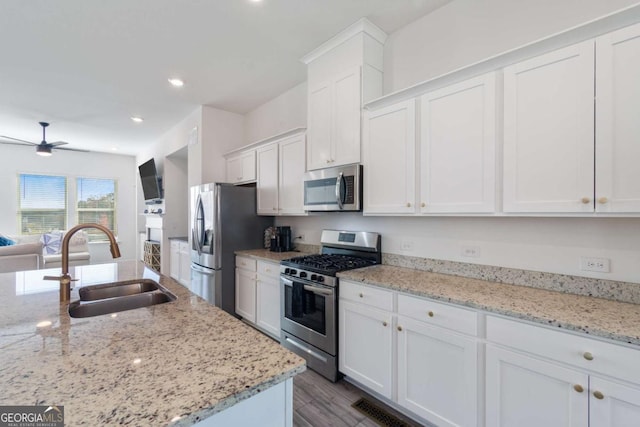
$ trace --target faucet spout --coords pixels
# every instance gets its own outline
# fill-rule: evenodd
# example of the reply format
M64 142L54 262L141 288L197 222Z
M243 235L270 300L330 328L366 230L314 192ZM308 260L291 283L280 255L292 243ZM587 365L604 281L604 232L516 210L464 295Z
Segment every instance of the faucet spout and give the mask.
M72 280L69 274L69 245L71 237L79 230L87 228L94 228L99 230L106 234L110 243L110 250L113 258L118 258L121 256L119 248L114 235L108 228L102 225L94 223L86 223L74 226L64 236L61 247L62 267L62 274L60 278L60 302L68 302L70 299L70 284Z

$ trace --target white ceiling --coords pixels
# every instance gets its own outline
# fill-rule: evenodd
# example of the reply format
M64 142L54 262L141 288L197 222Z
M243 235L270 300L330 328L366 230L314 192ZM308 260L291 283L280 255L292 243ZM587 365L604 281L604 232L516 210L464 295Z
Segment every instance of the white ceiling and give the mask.
M245 0L34 0L26 1L0 0L0 134L40 142L39 120L52 122L47 131L47 141L68 140L69 147L133 155L142 147L154 141L199 105L207 105L242 114L246 113L306 79L306 68L298 59L360 18L366 17L389 34L451 0L264 0L261 4ZM171 88L166 79L171 76L180 76L187 84L181 89ZM129 119L132 115L144 117L144 123L136 124Z

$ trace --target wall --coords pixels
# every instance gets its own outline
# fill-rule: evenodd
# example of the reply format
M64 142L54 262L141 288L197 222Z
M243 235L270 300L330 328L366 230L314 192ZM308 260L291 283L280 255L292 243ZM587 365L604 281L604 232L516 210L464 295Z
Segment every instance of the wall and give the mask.
M377 231L383 234L383 251L400 254L600 278L640 283L640 218L558 218L364 217L360 214L319 214L304 218L277 218L277 225L291 225L296 235L305 234L305 243L318 244L322 228ZM385 46L385 93L392 92L485 58L612 12L637 2L618 0L603 1L595 0L531 0L514 2L509 0L456 0L391 34ZM579 259L582 255L611 258L611 273L593 273L580 270ZM277 103L272 101L257 109L261 116L279 121ZM462 256L463 245L479 248L480 257L472 258ZM246 134L258 133L255 119L247 122ZM298 102L298 108L304 108L304 103Z
M226 180L226 162L223 156L226 153L244 145L244 116L207 106L202 106L202 131L201 138L202 142L201 175L201 181L198 183L223 182Z
M302 127L306 127L307 103L307 86L306 82L294 87L245 115L245 129L244 127L245 138L244 145L249 144L282 133L291 129Z
M637 3L637 0L485 0L455 0L391 34L385 44L384 85L385 93L393 92L508 50L515 48Z
M117 233L121 251L122 259L134 259L136 255L136 185L137 175L135 158L131 156L99 153L87 153L68 151L55 151L52 157L37 156L32 148L4 145L0 149L0 180L3 184L0 188L0 198L3 202L0 211L0 232L8 235L19 234L19 228L16 214L18 210L18 174L23 173L62 175L68 176L68 204L73 207L76 202L76 177L104 178L117 179ZM99 243L90 243L91 262L110 262L111 258L107 244ZM70 210L66 226L70 228L77 223L77 219Z

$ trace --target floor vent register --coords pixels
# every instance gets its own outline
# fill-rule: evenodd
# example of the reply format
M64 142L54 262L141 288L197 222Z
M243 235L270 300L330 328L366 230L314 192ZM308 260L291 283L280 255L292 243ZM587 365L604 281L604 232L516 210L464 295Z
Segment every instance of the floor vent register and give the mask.
M369 418L382 427L413 427L412 424L407 423L371 401L365 398L361 398L350 406L354 408Z

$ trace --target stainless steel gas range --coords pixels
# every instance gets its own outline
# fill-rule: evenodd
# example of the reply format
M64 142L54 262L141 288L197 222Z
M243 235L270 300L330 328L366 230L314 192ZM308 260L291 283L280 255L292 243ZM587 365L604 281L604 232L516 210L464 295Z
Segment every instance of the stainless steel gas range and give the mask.
M281 344L306 359L309 367L334 382L338 379L338 302L339 288L336 273L381 263L381 239L379 233L328 230L324 230L321 239L322 247L321 254L297 257L281 261Z

